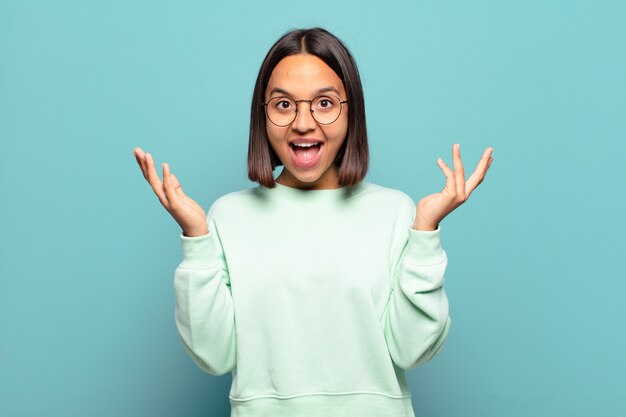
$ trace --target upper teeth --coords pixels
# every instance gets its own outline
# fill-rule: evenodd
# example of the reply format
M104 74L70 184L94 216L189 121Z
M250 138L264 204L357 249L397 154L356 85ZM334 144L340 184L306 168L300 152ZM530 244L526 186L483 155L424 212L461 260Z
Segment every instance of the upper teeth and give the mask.
M315 145L318 143L295 143L292 145L296 146L305 147L310 147Z

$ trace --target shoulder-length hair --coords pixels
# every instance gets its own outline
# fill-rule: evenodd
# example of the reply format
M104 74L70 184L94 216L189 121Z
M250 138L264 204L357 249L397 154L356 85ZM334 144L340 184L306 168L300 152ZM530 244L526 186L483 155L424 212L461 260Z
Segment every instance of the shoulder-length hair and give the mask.
M315 55L327 64L340 78L346 91L349 109L347 135L333 163L338 169L339 183L341 187L354 185L362 181L368 170L369 159L364 100L362 86L356 63L347 48L336 36L321 28L298 29L287 32L271 47L262 64L257 77L252 97L248 155L248 178L268 188L275 188L273 170L282 163L271 147L266 129L266 117L264 105L266 88L273 70L282 59L290 55L303 54Z

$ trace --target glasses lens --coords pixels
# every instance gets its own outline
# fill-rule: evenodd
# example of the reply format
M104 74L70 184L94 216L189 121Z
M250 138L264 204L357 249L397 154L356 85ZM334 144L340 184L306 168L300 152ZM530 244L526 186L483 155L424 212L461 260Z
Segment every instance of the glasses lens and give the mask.
M314 98L311 104L311 108L313 112L313 116L320 124L329 124L334 122L338 118L341 111L341 104L339 98L334 96L319 96Z
M267 110L267 115L271 122L280 126L287 126L294 120L296 112L296 105L293 100L283 97L277 97L268 101L266 108Z
M341 112L341 102L339 98L331 95L329 96L318 96L311 100L310 106L310 110L313 117L319 124L330 124L337 120ZM267 115L271 122L279 126L286 126L292 123L296 117L297 109L297 105L294 100L284 97L276 97L271 99L267 102L266 109Z

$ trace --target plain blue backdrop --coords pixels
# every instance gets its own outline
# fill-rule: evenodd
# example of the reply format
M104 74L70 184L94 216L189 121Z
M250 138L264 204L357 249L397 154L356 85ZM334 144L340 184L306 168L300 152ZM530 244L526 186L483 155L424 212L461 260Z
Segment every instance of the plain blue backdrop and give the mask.
M624 416L626 379L625 226L622 207L626 202L626 4L622 1L352 1L270 2L58 1L0 0L0 414L4 417L39 416L229 416L230 376L216 377L201 373L184 351L174 325L173 273L181 258L179 227L162 207L140 173L131 151L137 145L152 153L158 164L168 162L188 194L206 208L220 195L253 186L246 178L247 135L252 87L265 52L285 30L322 25L345 41L358 63L364 85L371 150L371 168L365 181L403 190L416 200L441 189L445 180L435 161L439 156L451 164L451 145L459 141L468 176L486 146L494 146L494 161L486 179L465 204L442 222L442 243L450 258L446 281L453 324L446 346L433 362L408 372L416 416L469 417Z

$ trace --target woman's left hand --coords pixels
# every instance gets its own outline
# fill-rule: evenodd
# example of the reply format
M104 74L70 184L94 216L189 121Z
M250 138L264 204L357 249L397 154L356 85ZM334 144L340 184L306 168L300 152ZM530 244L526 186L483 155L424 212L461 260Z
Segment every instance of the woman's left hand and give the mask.
M489 147L485 150L475 170L466 181L463 167L460 156L460 144L454 144L452 149L454 170L453 172L441 158L436 161L438 165L446 176L446 184L444 188L441 192L430 195L424 198L417 204L415 222L413 226L414 230L436 230L440 221L451 212L462 204L467 200L474 189L482 182L493 159L491 156L494 148Z

